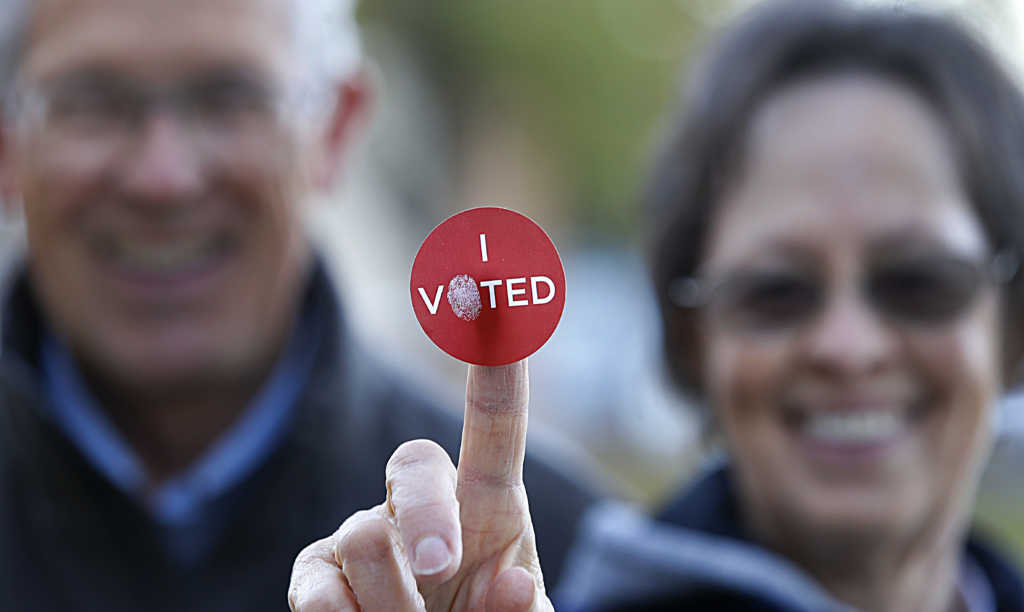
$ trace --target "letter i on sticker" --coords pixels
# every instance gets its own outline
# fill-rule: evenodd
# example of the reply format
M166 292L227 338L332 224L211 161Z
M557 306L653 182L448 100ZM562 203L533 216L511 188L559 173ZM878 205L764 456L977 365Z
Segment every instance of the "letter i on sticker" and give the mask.
M464 211L439 224L423 242L414 260L410 285L416 316L425 332L442 350L464 361L484 365L499 365L519 360L533 353L545 343L559 322L564 305L564 273L557 251L547 234L532 220L514 211L496 207L484 207ZM441 308L441 294L446 296L451 315Z
M476 280L468 274L461 274L452 278L448 286L447 298L453 313L461 320L469 322L474 321L479 317L482 308L481 297ZM480 249L482 262L487 262L487 255L486 234L480 234Z

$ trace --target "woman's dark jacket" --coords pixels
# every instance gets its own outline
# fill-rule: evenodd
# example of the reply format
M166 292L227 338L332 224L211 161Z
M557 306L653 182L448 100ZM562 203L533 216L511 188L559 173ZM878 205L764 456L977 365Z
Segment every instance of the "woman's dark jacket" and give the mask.
M730 470L723 465L707 473L654 520L621 505L603 504L590 511L581 526L581 535L572 553L555 600L558 611L576 612L686 610L794 612L843 612L852 609L839 603L795 565L754 543L744 528L730 481ZM990 586L994 612L1024 611L1024 585L1017 571L977 535L970 535L964 557L969 566L980 570Z

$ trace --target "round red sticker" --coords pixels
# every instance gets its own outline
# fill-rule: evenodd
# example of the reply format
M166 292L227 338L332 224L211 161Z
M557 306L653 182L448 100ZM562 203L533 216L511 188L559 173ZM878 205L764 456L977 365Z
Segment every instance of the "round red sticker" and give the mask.
M549 237L534 221L519 213L499 207L481 207L458 213L438 225L423 242L413 263L410 287L413 308L423 330L438 347L455 358L474 364L491 366L508 364L522 359L537 351L550 337L557 326L564 308L565 292L564 272L558 253Z

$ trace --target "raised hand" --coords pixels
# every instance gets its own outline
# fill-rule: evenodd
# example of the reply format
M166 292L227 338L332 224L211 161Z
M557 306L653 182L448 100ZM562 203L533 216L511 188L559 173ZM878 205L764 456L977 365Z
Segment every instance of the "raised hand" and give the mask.
M529 403L527 364L526 360L502 367L470 366L467 384L465 418L458 469L439 445L424 439L405 443L394 452L386 468L387 497L383 504L350 516L334 534L305 548L295 561L287 599L295 612L362 611L484 610L490 612L529 612L553 610L545 593L522 475Z

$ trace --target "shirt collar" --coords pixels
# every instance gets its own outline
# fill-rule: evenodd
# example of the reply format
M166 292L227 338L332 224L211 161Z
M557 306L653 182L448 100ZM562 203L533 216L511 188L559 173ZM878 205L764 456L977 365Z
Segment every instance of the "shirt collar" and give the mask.
M193 465L166 481L154 491L147 491L147 478L141 460L105 414L83 380L67 346L48 332L43 341L41 357L44 387L50 399L51 418L93 466L121 491L142 501L156 521L169 526L194 522L202 514L203 508L249 475L273 452L289 423L294 407L309 378L320 342L322 321L325 315L316 300L308 300L281 357L255 399L232 427L213 443Z

